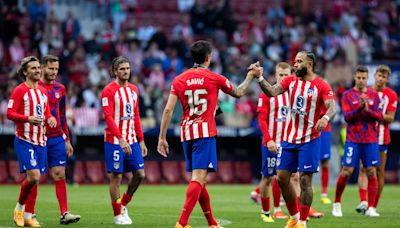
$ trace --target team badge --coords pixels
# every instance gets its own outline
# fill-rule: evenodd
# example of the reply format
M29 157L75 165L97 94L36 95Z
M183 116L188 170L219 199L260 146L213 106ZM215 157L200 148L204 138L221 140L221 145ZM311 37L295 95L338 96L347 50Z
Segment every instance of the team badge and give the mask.
M36 159L31 159L30 162L31 166L35 167L37 164L37 163Z
M313 88L309 88L307 92L308 97L309 96L313 96L314 94L314 89Z
M114 162L114 169L119 169L120 165L120 163L118 162Z
M60 98L60 94L57 92L55 92L55 96L57 99Z
M281 161L282 160L278 157L276 161L276 167L280 165Z
M347 157L346 159L346 163L349 164L352 162L352 158L351 157Z
M105 97L103 98L102 99L102 103L103 107L108 106L109 102L108 104L108 99L109 98Z
M371 107L374 103L375 102L371 99L368 99L368 103Z

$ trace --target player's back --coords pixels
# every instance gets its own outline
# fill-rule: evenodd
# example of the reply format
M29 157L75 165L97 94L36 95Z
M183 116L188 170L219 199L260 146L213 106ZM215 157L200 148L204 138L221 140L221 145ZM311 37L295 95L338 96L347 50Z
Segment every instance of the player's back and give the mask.
M232 86L226 78L210 71L204 68L192 68L182 73L182 74L175 78L172 84L171 93L178 97L182 106L183 112L181 124L182 128L182 141L199 138L208 137L212 137L216 135L215 112L218 99L218 92L220 89L226 93L228 93L232 90Z

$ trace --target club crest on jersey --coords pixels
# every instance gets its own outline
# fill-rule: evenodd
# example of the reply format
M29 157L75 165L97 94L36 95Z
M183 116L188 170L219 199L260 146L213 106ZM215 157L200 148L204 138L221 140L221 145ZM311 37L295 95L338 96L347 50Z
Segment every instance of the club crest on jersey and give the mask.
M304 104L304 97L303 96L299 96L296 98L296 102L297 108L303 108Z
M115 169L119 169L120 165L120 163L118 162L114 162L114 166L113 164L114 168Z
M60 94L57 92L55 92L55 96L57 99L60 98Z
M352 158L351 157L347 157L346 159L346 163L349 164L351 164L352 160Z
M31 159L30 162L31 166L36 166L37 164L37 163L36 159Z
M274 168L268 168L268 174L272 174L274 170Z
M367 101L370 106L372 106L374 103L375 102L371 99L368 99Z
M309 96L313 96L315 91L314 88L309 88L307 92L308 97Z
M43 112L43 109L41 105L39 104L37 104L36 107L36 113L40 116L42 116Z
M124 108L126 108L126 112L129 114L133 113L132 112L132 105L129 103L125 105L127 106Z

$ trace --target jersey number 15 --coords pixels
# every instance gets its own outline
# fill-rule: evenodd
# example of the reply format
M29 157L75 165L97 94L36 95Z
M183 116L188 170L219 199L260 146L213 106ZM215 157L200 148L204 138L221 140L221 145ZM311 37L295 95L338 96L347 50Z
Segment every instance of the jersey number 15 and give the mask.
M186 90L184 93L185 96L188 96L188 103L190 110L189 116L195 115L193 114L199 115L203 114L207 109L207 100L204 98L200 98L200 95L204 95L207 94L207 90L203 89L198 89L193 91L191 90Z

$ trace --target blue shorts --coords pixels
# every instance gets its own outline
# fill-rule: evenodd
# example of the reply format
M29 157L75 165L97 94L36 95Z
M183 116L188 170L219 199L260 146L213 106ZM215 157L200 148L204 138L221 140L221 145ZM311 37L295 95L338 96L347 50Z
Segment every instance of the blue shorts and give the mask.
M388 145L386 144L382 145L379 145L379 151L384 153L387 154L388 150Z
M344 157L343 155L342 165L348 167L358 167L360 159L362 160L363 166L364 167L379 166L380 164L380 160L379 149L378 144L374 143L358 143L346 142L344 148Z
M108 173L115 173L132 172L140 169L144 169L144 161L141 150L138 143L131 144L132 154L128 155L125 154L119 144L112 144L105 141L105 157L106 169Z
M282 150L281 156L277 160L277 170L287 170L292 173L299 172L309 172L314 173L319 171L320 155L320 149L321 147L320 142L321 142L319 137L307 143L299 144L292 144L287 142L283 142L281 146Z
M15 137L14 144L14 148L16 152L19 164L19 171L22 173L26 172L26 170L36 170L34 169L40 170L41 173L46 173L48 172L47 163L47 152L46 147L38 146L40 145L35 145L33 144Z
M320 156L320 160L330 160L331 154L331 132L326 131L322 131L324 132L321 132L321 137L320 135L321 143Z
M47 146L46 144L48 159L48 166L50 167L61 166L65 167L66 166L67 158L67 154L65 142L64 138L61 136L53 138L48 138L47 141Z
M276 175L276 162L278 157L280 157L281 151L281 147L278 148L278 153L276 154L270 152L266 146L262 145L262 163L261 174L264 176L270 177Z
M210 138L201 138L182 142L186 163L186 171L191 172L196 169L206 169L210 172L216 172L217 168L216 138L214 137Z

